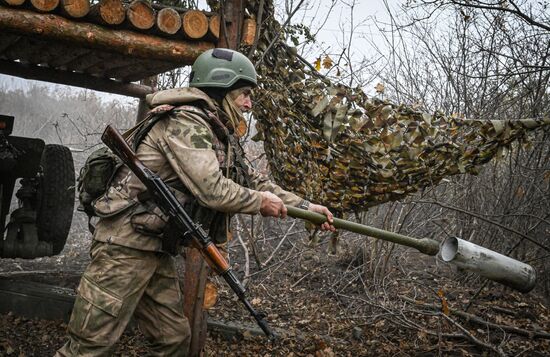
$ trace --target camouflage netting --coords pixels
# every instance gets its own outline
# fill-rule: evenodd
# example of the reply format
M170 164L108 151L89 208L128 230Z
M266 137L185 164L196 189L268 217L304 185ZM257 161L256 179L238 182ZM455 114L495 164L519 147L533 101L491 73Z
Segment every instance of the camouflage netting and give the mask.
M422 188L437 184L443 177L463 173L477 174L478 167L495 157L501 149L515 141L523 140L528 132L550 124L550 118L507 121L468 120L443 116L443 113L427 114L405 105L397 105L377 99L369 98L360 90L336 85L319 75L296 56L296 51L280 40L274 40L282 26L273 20L273 7L270 1L265 1L263 15L267 22L263 26L255 56L256 61L265 55L258 68L262 90L258 93L254 115L257 119L258 139L264 140L264 146L273 176L279 184L312 200L326 205L337 211L359 211L389 201L398 200ZM250 1L247 9L250 14L258 14L258 1Z

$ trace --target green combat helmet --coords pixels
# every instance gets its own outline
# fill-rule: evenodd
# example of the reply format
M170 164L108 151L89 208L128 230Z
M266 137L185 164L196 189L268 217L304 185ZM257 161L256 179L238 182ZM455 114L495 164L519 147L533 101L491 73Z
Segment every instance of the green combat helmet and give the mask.
M190 77L190 87L198 87L231 88L238 80L243 80L254 86L257 85L256 71L251 61L245 56L239 52L228 49L217 48L204 52L195 60Z

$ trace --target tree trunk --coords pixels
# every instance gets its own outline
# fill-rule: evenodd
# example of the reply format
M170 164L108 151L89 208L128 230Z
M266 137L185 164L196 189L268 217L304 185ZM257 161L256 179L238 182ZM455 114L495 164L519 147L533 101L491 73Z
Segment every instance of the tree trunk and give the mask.
M93 5L90 11L90 17L96 21L102 24L109 25L118 25L122 24L125 19L126 15L125 9L123 4L121 0L100 0L98 4Z
M156 20L156 28L161 34L172 35L176 34L180 29L182 25L182 20L179 13L175 10L170 8L163 8L158 12Z
M61 0L61 11L68 16L74 18L81 18L85 16L89 13L90 9L90 4L89 0Z
M149 111L150 109L146 101L145 97L141 97L139 101L136 120L136 124L143 120ZM157 76L153 76L151 77L145 78L139 82L141 83L139 84L149 87L153 89L155 89L158 83L158 78Z
M208 20L206 16L203 12L196 10L189 10L182 15L182 28L184 36L189 39L199 39L203 37L207 34L209 25Z
M156 18L155 17L155 12L148 2L144 0L133 0L129 5L126 13L126 17L131 28L135 28L141 30L146 30L150 29L154 26Z

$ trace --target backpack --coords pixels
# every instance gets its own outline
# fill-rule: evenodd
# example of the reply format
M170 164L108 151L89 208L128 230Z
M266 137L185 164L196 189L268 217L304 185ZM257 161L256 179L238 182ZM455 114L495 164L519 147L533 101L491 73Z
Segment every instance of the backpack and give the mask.
M107 192L112 180L123 163L121 160L106 147L101 147L90 154L80 171L77 181L77 186L79 202L78 211L85 212L88 216L88 225L91 232L93 233L95 229L91 224L92 217L97 216L93 206L95 200ZM157 121L163 118L165 113L174 108L170 106L168 110L152 111L132 128L122 134L123 138L127 141L133 138L132 146L135 152L137 147Z
M112 180L118 169L124 163L106 147L101 147L93 152L87 159L80 171L77 184L78 196L80 204L76 210L85 212L89 217L96 216L95 211L92 206L94 201L106 192Z

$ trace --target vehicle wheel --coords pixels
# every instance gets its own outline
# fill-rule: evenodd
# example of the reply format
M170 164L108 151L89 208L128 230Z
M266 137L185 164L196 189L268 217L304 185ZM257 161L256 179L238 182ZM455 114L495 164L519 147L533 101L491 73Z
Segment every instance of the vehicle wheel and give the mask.
M67 147L60 145L50 144L45 146L41 159L42 176L39 180L37 207L37 218L36 223L39 241L40 240L52 243L53 247L53 253L58 254L62 251L69 233L73 215L75 191L75 180L74 165L72 155L70 151Z

